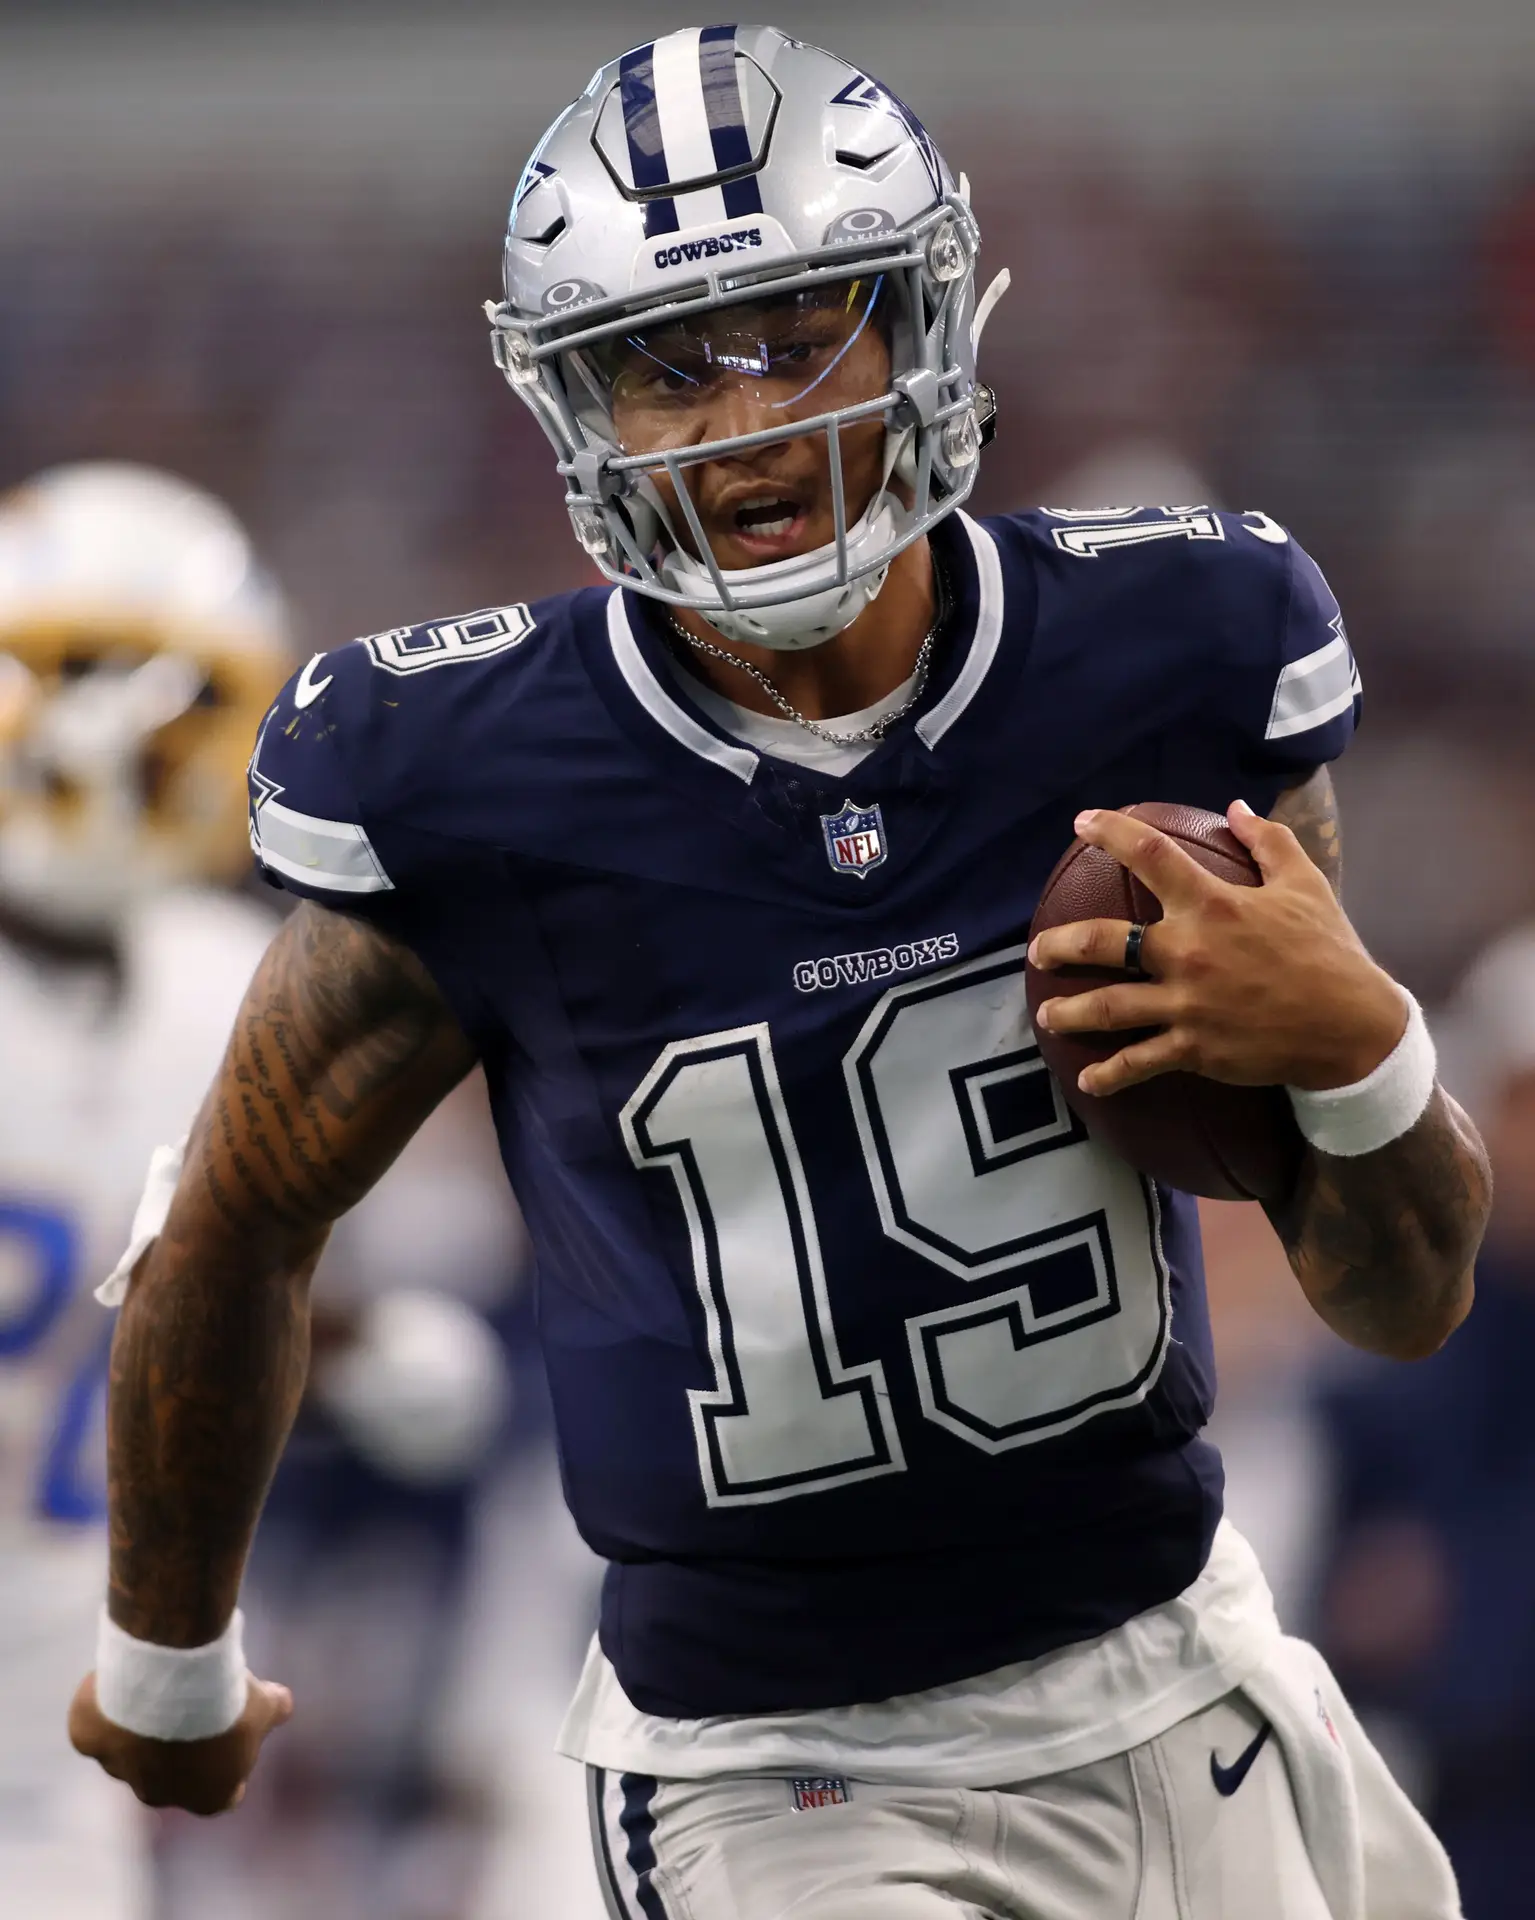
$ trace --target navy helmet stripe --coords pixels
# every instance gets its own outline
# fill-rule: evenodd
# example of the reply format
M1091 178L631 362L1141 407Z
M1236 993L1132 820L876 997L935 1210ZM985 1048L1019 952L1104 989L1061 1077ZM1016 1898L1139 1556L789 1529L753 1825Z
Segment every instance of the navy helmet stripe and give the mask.
M621 100L634 187L641 192L670 184L654 83L653 42L625 53L620 64Z
M667 197L660 197L646 202L644 208L646 238L652 238L679 230L680 224L675 199Z
M721 189L724 203L725 217L730 220L741 219L764 211L757 178L752 175L730 182L724 183Z
M636 1898L645 1920L668 1920L666 1910L652 1881L656 1860L653 1842L655 1820L650 1808L659 1784L654 1777L625 1773L620 1781L624 1804L619 1822L627 1837L627 1860L637 1877Z
M735 26L713 26L701 30L699 44L700 77L716 165L722 172L750 164L752 158L736 71Z
M706 27L700 32L699 51L700 78L716 167L722 172L749 165L753 159L738 78L734 24ZM726 219L744 218L764 211L759 186L754 174L722 186Z
M654 84L654 42L626 52L620 63L620 92L633 184L640 193L671 184ZM644 211L646 238L679 230L679 221L674 200L663 196L646 201Z

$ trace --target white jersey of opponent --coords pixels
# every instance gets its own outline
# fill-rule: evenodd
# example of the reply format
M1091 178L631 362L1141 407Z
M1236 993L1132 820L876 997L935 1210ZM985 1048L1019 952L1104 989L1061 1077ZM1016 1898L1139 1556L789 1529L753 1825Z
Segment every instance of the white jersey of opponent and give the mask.
M105 1594L102 1413L110 1318L90 1295L122 1249L150 1152L184 1132L215 1070L240 997L275 924L255 903L207 891L188 891L146 904L127 927L121 984L74 969L44 968L0 942L0 1353L0 1749L0 1905L8 1913L60 1920L139 1920L148 1895L140 1811L122 1788L72 1754L64 1729L71 1691L93 1660L96 1614Z

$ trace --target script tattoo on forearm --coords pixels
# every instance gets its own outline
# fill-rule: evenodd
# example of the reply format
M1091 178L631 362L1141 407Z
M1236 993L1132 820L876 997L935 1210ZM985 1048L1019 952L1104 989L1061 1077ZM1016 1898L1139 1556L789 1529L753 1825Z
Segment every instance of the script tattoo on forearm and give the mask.
M308 1282L333 1221L369 1189L426 1115L472 1065L472 1051L424 968L407 949L360 921L305 903L290 917L271 945L246 995L220 1071L192 1130L184 1171L164 1231L141 1265L121 1314L112 1349L108 1420L111 1615L126 1631L162 1644L192 1646L217 1636L233 1608L254 1524L302 1394L308 1363Z
M1308 1150L1293 1194L1267 1210L1303 1289L1320 1316L1345 1340L1368 1350L1410 1359L1435 1350L1463 1317L1471 1298L1471 1271L1491 1206L1491 1172L1476 1126L1443 1090L1437 1086L1425 1112L1407 1133L1374 1153L1344 1159ZM1283 794L1269 816L1289 826L1338 893L1342 874L1341 828L1330 775L1324 766L1303 783Z
M1335 894L1341 897L1342 875L1342 845L1336 798L1329 769L1325 765L1316 769L1307 780L1284 792L1271 810L1269 817L1289 827L1315 864L1327 878Z

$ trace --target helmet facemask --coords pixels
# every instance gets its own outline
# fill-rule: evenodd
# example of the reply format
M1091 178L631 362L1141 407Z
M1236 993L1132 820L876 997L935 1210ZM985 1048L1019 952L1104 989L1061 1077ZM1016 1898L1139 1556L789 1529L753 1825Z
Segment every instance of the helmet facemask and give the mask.
M978 234L964 194L951 192L906 230L862 249L842 240L763 272L712 271L697 282L637 301L592 303L578 316L523 321L506 305L491 310L497 362L555 444L576 537L606 577L673 606L699 611L728 639L784 650L816 646L849 625L880 591L892 560L969 494L992 407L974 378L974 276ZM709 463L738 462L743 486L762 462L761 493L772 493L774 463L763 451L805 440L820 441L827 540L808 551L725 564L697 503ZM708 440L699 437L698 393L711 382L752 387L754 416L784 414L783 421ZM877 336L887 350L889 377L873 391L849 391L847 370ZM692 436L666 439L667 388ZM840 342L825 332L824 320L845 316ZM650 428L635 445L637 416ZM807 379L791 371L802 352ZM632 405L637 388L651 404Z

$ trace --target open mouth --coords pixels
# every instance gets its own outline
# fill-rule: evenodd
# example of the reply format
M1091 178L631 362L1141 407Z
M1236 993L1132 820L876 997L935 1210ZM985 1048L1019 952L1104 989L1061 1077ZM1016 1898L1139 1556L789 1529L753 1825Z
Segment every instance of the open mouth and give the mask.
M732 514L733 532L742 544L760 553L785 551L792 546L804 525L806 517L801 505L786 496L765 493L740 502Z

